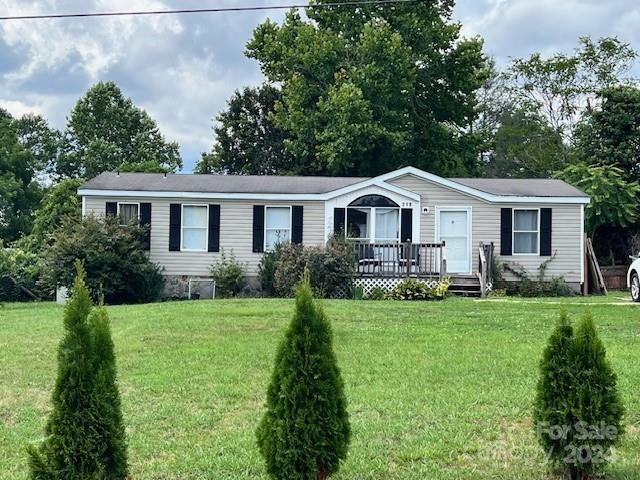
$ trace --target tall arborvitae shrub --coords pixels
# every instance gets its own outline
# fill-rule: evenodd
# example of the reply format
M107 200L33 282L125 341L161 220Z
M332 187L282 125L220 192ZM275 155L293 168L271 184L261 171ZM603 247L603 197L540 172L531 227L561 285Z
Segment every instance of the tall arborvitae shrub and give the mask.
M573 339L573 328L570 324L566 310L562 310L556 327L549 339L540 363L540 376L537 386L537 392L534 405L534 418L539 440L549 460L557 466L561 466L567 454L566 447L572 444L572 435L564 436L557 435L556 426L572 425L576 422L573 416L571 398L573 394L574 382L571 366L570 351Z
M90 324L88 320L92 306L85 280L85 272L80 262L76 262L76 276L71 295L64 312L64 335L58 349L58 373L52 397L53 409L46 425L46 437L39 447L29 447L29 462L32 480L77 480L98 479L121 480L126 477L126 456L122 457L121 450L113 450L119 440L111 438L111 433L116 430L121 431L121 419L119 415L119 403L107 407L109 399L114 400L110 378L115 378L113 366L113 349L105 337L109 332L104 330L103 321L98 318ZM111 359L97 358L111 350ZM116 409L118 420L112 420ZM98 312L98 317L105 314Z
M308 272L297 288L295 314L276 355L274 370L267 394L267 410L257 430L258 446L266 462L268 472L274 479L291 480L323 480L338 470L340 462L346 457L350 435L350 431L343 383L332 346L332 332L329 322L320 307L314 303Z
M594 471L601 470L613 446L618 442L624 430L622 419L624 409L617 388L617 379L606 356L606 349L597 334L593 319L590 313L586 313L576 330L571 353L576 384L572 400L574 415L580 423L576 428L579 437L576 442L576 462L571 465L572 477L583 479L589 478Z
M96 408L96 418L99 434L101 438L100 466L103 470L100 478L117 480L126 478L128 474L127 459L127 448L124 424L121 409L121 403L116 378L116 366L113 341L111 337L110 322L105 308L102 304L93 310L89 318L89 323L92 331L95 356L94 355L96 378L95 392Z
M575 332L569 323L566 312L562 312L559 324L551 336L541 362L541 373L535 402L534 415L539 439L550 461L572 479L586 479L603 467L610 453L610 449L619 439L623 432L622 417L624 410L617 391L616 378L606 358L606 351L596 332L591 314L586 314Z

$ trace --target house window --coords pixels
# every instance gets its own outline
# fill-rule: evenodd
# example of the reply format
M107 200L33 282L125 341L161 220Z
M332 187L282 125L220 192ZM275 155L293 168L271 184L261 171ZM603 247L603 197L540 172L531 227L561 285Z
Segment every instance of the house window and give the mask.
M385 196L374 194L361 196L350 203L346 210L346 237L350 240L378 243L400 242L400 210L399 205Z
M539 210L518 210L514 209L513 214L513 254L531 254L536 255L539 251Z
M291 234L291 207L287 206L283 207L273 207L267 206L265 209L265 251L271 250L278 244L285 244L290 242Z
M188 251L207 251L208 226L208 205L182 205L181 242L181 250Z
M347 207L347 238L351 240L372 242L376 243L399 242L400 233L399 208L357 207Z
M354 240L365 241L370 241L371 212L371 208L349 207L351 208L347 208L347 226L346 230L348 239Z
M137 224L139 217L139 203L118 203L118 217L120 221L121 226L129 225L133 223Z
M375 242L383 243L388 242L395 242L399 241L400 234L399 209L397 208L375 208Z

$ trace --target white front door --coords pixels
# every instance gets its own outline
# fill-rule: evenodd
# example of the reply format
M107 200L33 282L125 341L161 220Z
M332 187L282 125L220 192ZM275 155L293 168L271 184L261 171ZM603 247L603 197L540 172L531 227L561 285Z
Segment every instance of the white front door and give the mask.
M470 209L464 209L449 209L437 210L437 241L444 241L445 243L447 264L446 269L448 273L471 274L470 239Z

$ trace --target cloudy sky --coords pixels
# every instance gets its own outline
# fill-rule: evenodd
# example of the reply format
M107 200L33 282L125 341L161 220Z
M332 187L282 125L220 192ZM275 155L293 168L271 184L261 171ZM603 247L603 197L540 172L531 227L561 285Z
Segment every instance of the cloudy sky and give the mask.
M157 121L166 137L180 143L186 171L190 171L202 151L209 150L212 142L212 120L234 90L242 86L260 84L261 75L256 62L243 57L244 46L254 28L266 18L281 19L284 13L277 11L266 12L193 14L169 16L13 21L0 22L0 105L17 116L29 111L43 114L56 128L63 128L71 107L90 85L99 80L113 80ZM640 49L640 3L636 0L458 0L454 16L463 23L465 35L480 35L485 39L486 51L503 65L511 57L525 56L534 51L549 53L573 50L579 36L590 35L595 38L612 34ZM280 0L0 0L0 16L23 14L190 8L293 3Z

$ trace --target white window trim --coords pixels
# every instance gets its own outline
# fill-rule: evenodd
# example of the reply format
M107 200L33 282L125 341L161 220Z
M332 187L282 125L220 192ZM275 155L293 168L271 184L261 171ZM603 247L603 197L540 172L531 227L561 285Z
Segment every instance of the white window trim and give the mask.
M180 252L208 252L209 225L209 204L181 204L181 217L180 240ZM205 227L184 227L184 206L189 207L206 207L207 212L206 217ZM184 228L191 229L205 229L205 245L203 249L187 249L183 248L184 234Z
M355 238L346 236L346 239L352 241L367 241L371 244L380 243L394 243L392 242L400 243L401 238L401 207L383 207L361 206L347 206L345 209L345 232L348 236L347 226L348 228L348 215L350 209L370 209L370 229L369 227L370 238L367 239L363 238ZM397 212L398 220L398 236L394 239L382 239L378 241L375 236L376 220L376 209L390 210L394 210Z
M540 212L541 208L514 208L512 211L512 256L539 256L540 254ZM517 233L537 233L537 248L536 252L532 253L515 253L515 236L516 232L515 225L515 215L517 211L537 211L537 230L518 230Z
M292 205L274 205L264 205L264 218L263 241L263 252L272 251L269 249L267 249L267 230L283 230L280 228L269 228L267 225L267 209L272 208L289 208L289 225L288 229L289 233L288 240L288 244L291 244L292 228Z
M120 223L120 219L121 211L120 213L121 205L136 205L137 207L137 219L139 224L140 218L140 203L138 202L117 202L117 216ZM120 226L125 226L128 224L119 223Z

